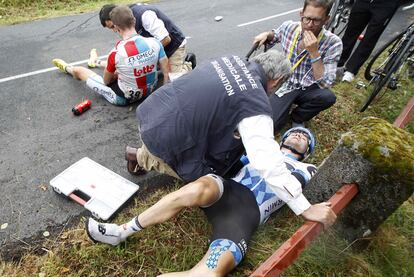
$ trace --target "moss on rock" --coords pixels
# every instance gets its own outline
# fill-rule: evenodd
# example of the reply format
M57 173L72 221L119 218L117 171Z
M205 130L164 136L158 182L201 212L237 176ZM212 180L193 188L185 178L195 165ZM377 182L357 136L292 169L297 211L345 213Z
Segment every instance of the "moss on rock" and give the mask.
M402 129L395 127L384 120L372 117L366 117L358 125L354 127L348 132L343 134L339 144L344 146L359 154L372 163L378 174L382 175L385 174L397 179L403 183L412 187L414 186L414 135Z

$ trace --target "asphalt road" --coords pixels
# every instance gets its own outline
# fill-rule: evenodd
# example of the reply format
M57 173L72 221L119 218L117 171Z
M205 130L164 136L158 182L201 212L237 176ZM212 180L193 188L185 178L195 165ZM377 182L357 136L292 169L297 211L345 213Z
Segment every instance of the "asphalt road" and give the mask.
M105 55L113 46L118 38L114 33L102 27L96 13L56 18L0 28L0 154L0 224L8 223L8 227L0 231L0 254L5 258L18 257L24 250L38 248L44 238L41 233L49 230L52 241L60 231L78 221L85 211L82 207L58 195L49 186L46 191L42 189L54 177L75 162L86 156L141 186L138 195L143 195L154 187L170 183L172 179L152 173L139 177L130 176L125 168L124 151L126 144L139 145L137 125L135 119L135 105L128 107L113 106L87 89L83 83L75 81L71 77L51 68L51 60L58 57L72 63L87 59L90 49L97 48L99 55ZM274 1L270 0L251 2L246 0L211 1L193 0L175 0L171 1L162 1L156 4L181 27L188 39L188 48L197 55L198 63L209 58L228 53L243 55L249 51L254 34L276 27L288 19L298 20L299 11L292 11L302 7L303 0ZM412 18L413 11L401 12L391 23L385 37L407 25ZM77 118L71 112L71 108L86 96L92 101L92 109ZM223 16L223 21L217 22L213 19L218 15ZM275 17L257 22L251 22L271 16ZM26 72L30 76L22 77Z

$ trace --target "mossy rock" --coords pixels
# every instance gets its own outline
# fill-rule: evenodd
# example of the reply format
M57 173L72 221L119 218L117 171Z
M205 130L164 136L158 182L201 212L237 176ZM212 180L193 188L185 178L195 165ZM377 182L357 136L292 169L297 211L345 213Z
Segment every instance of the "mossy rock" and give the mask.
M414 186L414 135L400 128L395 127L386 121L378 118L368 117L362 120L359 124L343 135L339 144L349 148L355 152L362 155L365 159L371 162L376 170L381 174L386 174L398 179L407 185Z
M361 246L369 240L359 240L377 229L396 209L414 193L414 135L396 127L385 121L377 118L370 117L364 119L357 125L352 127L350 131L344 134L336 147L322 164L303 192L311 203L326 201L345 184L357 184L359 192L339 216L335 228L348 242L360 241Z

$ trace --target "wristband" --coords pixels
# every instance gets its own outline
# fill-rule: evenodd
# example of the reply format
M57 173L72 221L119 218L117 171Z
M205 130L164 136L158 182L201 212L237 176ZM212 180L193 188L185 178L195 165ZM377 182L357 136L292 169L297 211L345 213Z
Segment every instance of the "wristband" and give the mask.
M320 60L321 60L321 56L319 56L317 57L312 59L311 57L310 62L313 63L314 63Z

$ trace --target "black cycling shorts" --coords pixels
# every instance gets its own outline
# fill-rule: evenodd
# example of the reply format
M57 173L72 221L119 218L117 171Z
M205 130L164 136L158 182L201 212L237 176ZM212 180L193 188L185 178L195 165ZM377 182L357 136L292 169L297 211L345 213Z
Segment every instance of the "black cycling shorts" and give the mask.
M211 237L211 241L218 239L227 239L232 241L243 248L244 253L247 249L247 245L258 226L260 221L260 212L254 195L250 189L232 180L225 180L223 182L224 191L222 197L210 207L202 208L213 228L213 232Z

